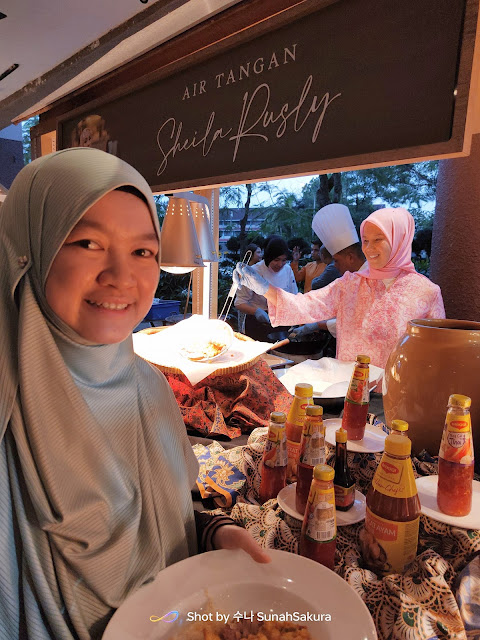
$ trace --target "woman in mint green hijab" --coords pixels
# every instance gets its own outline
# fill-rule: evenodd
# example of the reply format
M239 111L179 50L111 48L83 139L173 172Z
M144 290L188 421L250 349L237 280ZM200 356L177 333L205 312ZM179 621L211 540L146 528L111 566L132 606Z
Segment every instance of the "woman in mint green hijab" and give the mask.
M163 568L196 552L198 537L190 492L197 475L197 465L174 397L163 375L133 353L131 331L149 310L158 280L159 226L151 190L137 171L116 157L94 149L78 148L56 152L32 162L19 173L0 211L0 435L0 638L11 640L83 640L100 638L113 612L131 592L154 577ZM247 533L222 517L203 526L203 543L221 548L242 547L260 562L269 560Z

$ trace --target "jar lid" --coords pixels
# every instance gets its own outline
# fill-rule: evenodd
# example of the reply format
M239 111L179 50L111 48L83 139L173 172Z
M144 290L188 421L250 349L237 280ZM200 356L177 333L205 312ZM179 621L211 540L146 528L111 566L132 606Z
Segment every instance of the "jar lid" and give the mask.
M328 481L333 480L335 473L334 469L330 465L320 464L314 467L313 474L314 478L318 480L324 481Z
M450 405L457 406L463 408L469 408L471 405L471 398L467 396L458 394L453 394L449 396L448 404Z
M313 395L313 387L311 384L307 383L297 383L295 386L295 395L303 397L312 397Z
M308 405L306 408L306 415L309 416L322 416L323 414L323 407L319 405Z
M335 442L346 442L347 440L347 434L346 430L341 427L335 431Z
M386 437L385 442L385 452L394 455L402 456L406 455L410 455L411 451L411 442L409 438L399 434L391 434Z
M286 414L283 412L272 412L270 415L270 421L274 423L285 423L286 419Z
M364 364L369 364L370 362L370 357L366 355L357 355L356 360L358 362Z
M407 422L402 420L396 419L397 420L392 420L391 425L391 429L396 431L403 432L408 431L409 425Z

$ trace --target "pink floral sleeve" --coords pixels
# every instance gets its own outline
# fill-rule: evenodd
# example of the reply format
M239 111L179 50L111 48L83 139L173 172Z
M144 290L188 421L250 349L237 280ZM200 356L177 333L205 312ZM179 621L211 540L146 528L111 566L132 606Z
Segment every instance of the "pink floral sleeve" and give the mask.
M343 287L342 279L338 279L322 289L312 291L305 294L298 294L294 295L279 289L276 290L276 303L268 302L268 310L270 319L272 326L284 326L309 323L328 319L336 315L339 302L340 301Z

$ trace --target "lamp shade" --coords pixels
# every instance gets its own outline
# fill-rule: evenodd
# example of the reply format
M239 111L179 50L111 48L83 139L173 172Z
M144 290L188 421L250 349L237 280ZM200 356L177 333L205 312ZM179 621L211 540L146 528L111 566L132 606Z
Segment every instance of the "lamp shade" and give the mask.
M188 201L184 198L170 197L161 230L161 258L160 267L166 267L187 268L204 267L201 252L193 218Z
M212 232L210 226L210 220L209 211L206 198L201 198L206 202L199 202L191 199L189 202L201 251L201 255L204 262L218 262L218 254L215 248Z

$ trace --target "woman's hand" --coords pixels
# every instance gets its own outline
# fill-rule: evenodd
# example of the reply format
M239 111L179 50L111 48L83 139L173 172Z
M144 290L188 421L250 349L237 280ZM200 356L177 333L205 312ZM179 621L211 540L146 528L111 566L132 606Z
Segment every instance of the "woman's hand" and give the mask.
M215 549L242 549L250 555L256 562L263 563L267 563L271 562L271 557L259 545L247 530L237 525L226 525L218 528L213 537L212 543Z
M253 268L242 263L237 263L237 265L233 272L233 282L239 286L245 286L259 295L264 295L268 290L270 285L268 281L264 278Z

